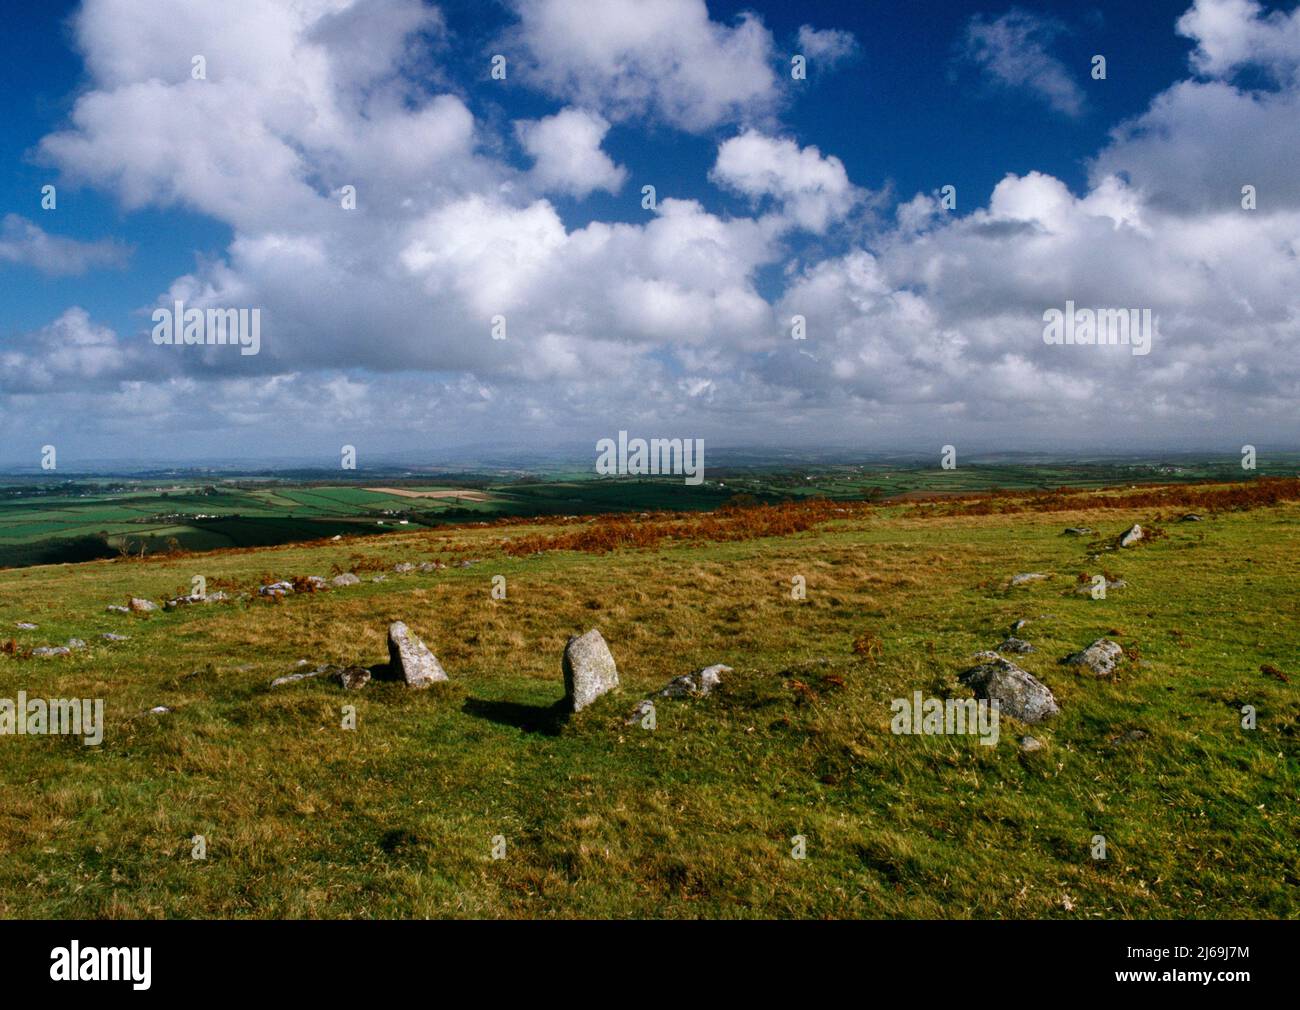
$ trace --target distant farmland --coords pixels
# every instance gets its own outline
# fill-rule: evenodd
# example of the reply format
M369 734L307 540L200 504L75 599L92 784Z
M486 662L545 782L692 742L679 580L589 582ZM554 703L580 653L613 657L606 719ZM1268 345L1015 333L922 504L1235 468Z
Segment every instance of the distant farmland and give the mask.
M506 480L487 476L459 483L370 475L368 485L240 478L162 481L155 479L60 481L32 479L0 486L0 568L76 562L116 556L268 546L347 535L377 534L457 523L552 516L665 511L709 511L731 501L766 503L822 498L838 501L896 501L1017 489L1128 487L1143 483L1254 479L1257 474L1243 474L1236 460L1172 465L1153 460L1043 464L965 463L954 469L876 463L716 468L701 486L686 485L680 478L571 478L569 474ZM1297 460L1288 457L1261 468L1257 476L1281 476L1296 472Z

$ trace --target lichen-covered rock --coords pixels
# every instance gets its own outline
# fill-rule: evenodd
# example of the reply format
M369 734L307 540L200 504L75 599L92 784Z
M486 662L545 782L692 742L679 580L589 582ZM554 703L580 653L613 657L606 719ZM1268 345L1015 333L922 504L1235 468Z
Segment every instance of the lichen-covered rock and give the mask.
M1011 636L1002 642L997 648L997 652L1002 653L1028 654L1034 651L1034 646L1030 643L1017 637Z
M642 723L649 714L655 711L655 707L652 699L644 699L639 701L627 719L624 724L629 726Z
M416 567L412 562L403 562L394 566L393 570L395 573L404 574L415 571Z
M331 585L336 588L341 588L359 584L361 581L359 577L353 573L348 572L335 576L331 581Z
M371 676L370 670L364 667L352 666L340 671L338 675L343 688L347 690L359 690L369 683Z
M972 688L978 699L998 701L1000 713L1028 724L1036 724L1059 713L1059 706L1049 688L1031 674L1004 658L998 657L986 660L962 673L960 679L962 683Z
M142 598L131 598L128 605L131 612L150 612L158 610L158 605L149 600Z
M580 636L571 637L567 642L563 657L563 670L567 703L575 713L586 707L603 695L618 687L619 680L615 661L605 641L597 629L593 629Z
M1044 745L1038 740L1032 736L1026 735L1020 740L1020 751L1027 753L1031 753L1042 749Z
M1083 650L1065 658L1066 663L1085 667L1098 677L1108 676L1113 673L1117 665L1123 659L1123 649L1119 644L1101 637Z
M391 623L387 634L390 660L389 668L390 676L403 680L409 687L424 688L434 683L450 680L431 650L401 621Z
M716 687L721 685L721 675L733 672L731 667L721 664L716 664L673 679L669 684L658 692L663 697L707 696Z

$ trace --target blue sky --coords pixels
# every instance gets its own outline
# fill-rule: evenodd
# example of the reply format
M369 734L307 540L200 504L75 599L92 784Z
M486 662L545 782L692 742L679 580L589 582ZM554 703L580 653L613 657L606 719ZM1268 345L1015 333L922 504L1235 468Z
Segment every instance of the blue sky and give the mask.
M0 126L0 355L10 375L0 387L1 462L21 461L49 441L77 460L331 454L343 442L389 452L481 443L539 448L634 429L737 445L795 444L914 448L966 438L978 449L1230 448L1235 439L1295 445L1297 184L1278 166L1295 163L1300 24L1294 5L1237 0L1000 4L983 2L751 4L674 0L592 7L561 0L450 2L325 0L293 9L234 1L195 14L193 5L96 0L28 6L11 13L0 72L7 104ZM213 348L159 348L149 340L149 312L182 293L202 306L261 307L264 349L252 358ZM1151 353L1044 346L1042 312L1069 299L1102 307L1155 310L1163 326ZM507 341L484 337L496 303L511 325ZM809 320L809 340L790 342L787 323L797 311ZM955 212L928 206L943 185L956 186ZM339 210L337 186L358 186L359 210ZM807 50L808 79L791 80L789 57ZM489 58L507 55L507 80L489 79ZM58 209L41 210L41 186L58 185ZM1240 207L1242 185L1260 188L1258 209ZM188 73L195 52L209 61L206 81ZM662 206L642 208L644 184L654 184ZM1089 77L1095 53L1107 59L1106 80Z

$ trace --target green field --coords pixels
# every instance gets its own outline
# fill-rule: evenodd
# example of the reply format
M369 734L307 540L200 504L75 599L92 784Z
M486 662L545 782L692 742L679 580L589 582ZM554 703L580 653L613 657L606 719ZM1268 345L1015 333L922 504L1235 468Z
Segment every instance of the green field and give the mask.
M0 624L15 643L0 659L0 696L104 698L107 728L98 748L63 737L0 737L0 915L45 917L386 916L1293 918L1299 916L1300 648L1297 643L1300 501L1246 509L1201 505L1202 523L1110 494L1050 513L1009 495L991 513L916 504L827 508L809 528L779 536L737 537L761 510L711 524L664 517L422 529L316 545L0 571ZM1062 714L1030 729L1004 717L995 748L968 736L898 736L890 732L892 698L966 696L956 677L978 650L995 648L1018 617L1036 651L1017 660L1055 692ZM389 621L404 620L435 650L452 681L421 692L378 681L355 693L320 678L272 689L269 681L308 663L380 663ZM350 589L121 616L103 610L133 594L158 599L187 590L194 574L233 593L254 591L263 579L355 570L366 580ZM598 626L619 662L622 688L569 720L557 713L565 637ZM636 701L676 676L715 662L735 668L716 695L659 702L654 730L624 723ZM1104 635L1128 652L1113 680L1082 676L1059 660ZM598 553L546 548L547 538L603 529L653 545ZM1074 592L1078 577L1104 572L1129 584L1101 601ZM76 636L91 644L65 658L25 658L26 650ZM1133 521L1159 532L1133 550L1101 550ZM394 574L393 564L438 560L449 567L425 574ZM1021 589L1006 585L1020 571L1051 576ZM492 575L506 577L507 599L491 598ZM345 705L357 706L356 729L341 728ZM1061 534L1079 524L1096 529L1095 539ZM192 859L194 835L205 837L207 859ZM1019 747L1028 732L1045 745L1032 754ZM791 598L793 576L806 580L806 599ZM1257 711L1256 728L1242 728L1244 705ZM1105 859L1093 858L1096 835L1106 838Z

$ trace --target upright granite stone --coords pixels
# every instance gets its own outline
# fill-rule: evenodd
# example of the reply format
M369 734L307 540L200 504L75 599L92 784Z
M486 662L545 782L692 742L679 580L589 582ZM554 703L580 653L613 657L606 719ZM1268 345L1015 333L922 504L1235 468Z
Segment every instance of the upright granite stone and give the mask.
M598 630L593 629L582 635L569 638L563 657L563 669L567 702L576 713L619 685L618 673L614 659L605 641Z
M434 655L420 639L401 621L391 623L388 634L388 643L390 659L389 672L390 677L404 680L408 687L424 688L434 683L450 680Z
M1135 524L1123 533L1119 539L1119 547L1126 548L1131 546L1135 543L1144 538L1144 532L1139 524Z
M1059 713L1059 707L1051 691L1031 674L1001 656L986 657L980 664L965 671L960 677L961 682L972 688L977 698L998 701L1000 713L1028 724L1036 724Z

